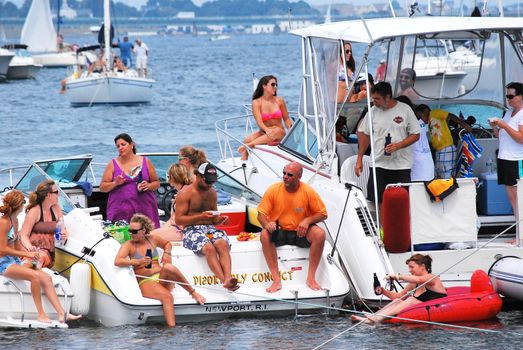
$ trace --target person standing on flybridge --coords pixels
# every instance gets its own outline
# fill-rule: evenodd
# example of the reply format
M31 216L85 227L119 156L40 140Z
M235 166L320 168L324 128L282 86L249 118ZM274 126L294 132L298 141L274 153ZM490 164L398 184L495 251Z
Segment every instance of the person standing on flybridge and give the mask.
M136 42L136 44L133 49L134 54L135 52L136 58L136 66L139 76L142 77L146 78L147 76L147 67L148 51L148 46L139 39L136 39L135 44ZM143 76L142 74L143 71Z

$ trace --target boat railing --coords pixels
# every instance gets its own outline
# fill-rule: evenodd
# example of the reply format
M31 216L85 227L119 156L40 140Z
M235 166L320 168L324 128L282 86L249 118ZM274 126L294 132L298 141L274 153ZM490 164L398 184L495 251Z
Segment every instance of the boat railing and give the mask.
M24 173L29 167L28 165L25 165L21 166L14 166L0 169L0 184L3 188L2 192L8 189L13 188L17 179L21 178L22 173ZM20 175L15 177L15 174Z
M21 322L23 323L25 319L25 310L23 293L19 287L10 279L6 279L4 282L4 285L9 286L7 285L12 285L16 290L19 295L20 299L21 311Z
M241 107L245 110L243 115L216 120L215 127L217 135L220 156L221 160L231 158L234 166L235 165L241 166L237 162L237 147L241 146L245 147L249 155L249 161L241 161L241 163L252 162L252 159L255 158L260 161L277 176L280 177L280 173L274 169L246 145L243 141L246 136L254 132L254 126L255 124L251 109L249 105L245 105Z

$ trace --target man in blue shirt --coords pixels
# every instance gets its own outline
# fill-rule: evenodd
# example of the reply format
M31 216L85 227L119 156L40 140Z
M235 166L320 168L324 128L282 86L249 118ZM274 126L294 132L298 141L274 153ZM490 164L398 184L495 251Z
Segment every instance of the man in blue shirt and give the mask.
M133 48L133 45L130 41L129 43L129 39L126 35L123 39L123 42L119 42L118 46L120 50L120 56L122 60L122 61L126 67L131 67L132 65L132 56L131 52Z

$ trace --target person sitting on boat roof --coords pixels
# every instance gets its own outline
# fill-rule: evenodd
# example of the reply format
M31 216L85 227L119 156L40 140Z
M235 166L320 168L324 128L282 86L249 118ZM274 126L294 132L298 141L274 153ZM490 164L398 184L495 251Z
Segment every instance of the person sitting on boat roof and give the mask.
M29 203L26 209L26 216L20 234L22 245L29 251L38 251L40 256L40 261L43 267L53 267L55 258L55 231L58 223L63 217L61 208L58 200L59 196L58 188L53 180L45 180L38 184L34 192L30 193L29 198ZM61 239L66 242L68 235L66 228L62 226L61 235Z
M128 36L124 36L122 41L118 40L118 46L120 50L120 56L122 60L122 61L126 67L131 67L132 65L132 55L131 53L134 48L134 46L129 40Z
M430 107L424 104L420 104L416 109L422 120L428 125L429 135L429 140L433 149L435 150L435 176L438 178L448 179L454 175L456 164L456 148L448 123L450 120L463 128L468 132L472 132L471 126L466 122L457 116L442 109L431 110Z
M203 150L194 148L193 146L188 145L180 148L179 151L178 160L179 164L183 165L187 168L189 180L190 179L192 183L195 179L194 170L199 168L200 164L207 163L207 158L205 153Z
M38 314L37 320L44 323L51 323L52 321L47 315L42 304L41 289L43 289L49 301L58 314L59 322L64 322L67 320L78 320L82 315L75 315L70 313L66 316L59 300L50 275L41 270L38 264L40 251L26 251L19 248L20 233L18 231L18 216L22 211L24 207L24 197L21 191L16 190L12 190L3 197L3 203L0 207L0 212L2 215L0 218L0 274L8 278L20 280L26 280L30 282L32 295ZM26 264L20 258L27 260Z
M127 72L127 68L122 61L118 56L115 56L113 60L113 67L114 71L118 73L119 72L123 73Z
M141 39L136 39L135 43L137 44L133 47L133 51L136 55L136 66L139 76L142 77L146 78L147 76L147 66L148 54L149 50L146 44L141 41Z
M432 258L429 255L415 254L406 261L410 275L407 275L398 273L394 275L387 275L385 279L392 280L408 282L407 286L400 292L393 292L381 287L376 287L376 292L385 296L392 300L389 304L374 314L370 314L363 317L352 315L353 321L362 321L366 323L375 323L380 322L389 316L394 316L409 307L418 304L447 296L446 290L439 277L431 273Z
M134 213L141 213L146 215L153 220L155 227L160 228L160 223L156 199L154 191L160 187L160 183L153 164L147 157L136 155L136 146L130 135L123 133L116 136L114 140L119 156L108 163L105 169L100 186L100 191L109 193L107 204L107 219L113 221L124 220L129 221Z
M348 93L348 89L350 85L355 78L355 62L354 58L352 54L352 46L350 42L344 42L342 50L343 50L340 56L340 62L338 72L338 103L343 103ZM343 55L345 56L345 64L344 60Z
M176 223L175 215L176 195L192 183L192 178L188 176L187 168L181 164L172 164L168 170L167 179L170 185L176 192L173 196L170 205L171 211L170 209L171 214L170 219L159 229L153 230L152 235L159 235L163 238L170 241L183 241L183 235L181 226Z
M397 96L404 95L408 97L411 101L411 102L415 103L419 97L419 96L414 89L416 78L416 73L414 69L410 68L403 68L400 73L399 79L399 83L400 89Z
M100 49L100 53L98 55L96 60L89 66L88 71L88 76L92 73L99 73L106 72L107 70L107 63L104 57L104 51Z
M258 126L259 130L249 135L243 140L244 146L239 147L238 152L242 155L241 160L247 160L249 155L247 148L251 148L258 145L281 142L286 133L283 125L288 129L292 126L292 122L288 115L287 107L283 98L277 96L277 89L278 85L276 76L269 75L261 78L258 83L257 87L252 96L252 112Z
M223 225L228 221L228 217L220 215L217 211L217 193L212 187L218 178L217 169L209 163L202 163L198 169L194 170L195 178L193 183L177 195L175 217L177 225L183 225L183 246L198 255L205 256L210 269L218 278L226 289L233 291L239 289L238 280L231 275L231 257L229 252L231 245L226 233L222 230L216 229L214 225Z
M115 259L114 264L119 267L131 266L136 274L139 286L143 296L147 298L160 300L163 306L164 315L167 325L171 327L175 327L174 301L172 291L175 286L175 282L179 282L182 288L186 290L197 303L201 305L205 304L205 298L197 292L189 283L181 271L172 264L172 258L171 253L172 247L170 242L157 235L150 235L151 231L154 227L152 222L147 216L140 214L135 214L131 219L129 229L132 239L123 243L118 252ZM159 254L157 249L160 245L164 249L161 266L159 262Z
M309 185L300 181L304 170L298 162L290 162L283 169L283 181L270 186L263 196L258 208L258 219L262 226L261 241L264 255L269 269L273 278L273 284L265 290L270 293L276 292L282 288L281 278L279 273L276 247L289 244L304 248L310 247L309 260L309 266L306 283L311 290L321 290L322 288L316 279L316 273L323 250L325 239L325 231L316 224L327 219L327 211L323 202L317 192Z
M358 154L355 166L355 173L358 177L363 171L363 156L370 144L370 132L374 133L374 142L373 147L375 156L378 203L381 204L384 190L387 185L393 183L407 183L411 181L410 174L412 163L412 152L410 146L420 138L420 127L413 110L406 104L392 99L392 86L387 82L379 82L371 90L373 105L371 109L372 115L372 126L370 126L369 112L359 124L358 131ZM374 197L374 189L373 173L371 169L368 184L368 194L369 200L376 201Z

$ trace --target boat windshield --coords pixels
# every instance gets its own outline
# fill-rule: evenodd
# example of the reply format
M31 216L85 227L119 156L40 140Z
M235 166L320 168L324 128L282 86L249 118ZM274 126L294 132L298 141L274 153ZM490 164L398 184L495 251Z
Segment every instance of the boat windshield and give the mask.
M250 189L233 178L214 164L218 171L218 180L213 186L216 190L220 190L225 192L238 198L257 203L261 202L261 196ZM235 171L243 171L243 168L239 168Z
M388 60L386 80L392 83L394 94L398 96L404 94L415 100L419 99L463 99L489 102L501 106L505 105L504 86L512 81L521 81L523 74L520 69L510 69L521 64L520 53L520 48L516 46L508 33L470 33L462 36L457 33L447 33L448 37L444 37L445 32L433 39L426 36L408 36L388 43ZM414 93L409 94L409 87ZM412 79L413 71L416 79Z
M53 180L60 189L73 186L76 186L76 182L80 180L91 161L93 157L89 156L79 157L64 159L37 161L32 164L14 187L27 195L31 192L35 191L36 187L43 181L47 179ZM75 205L63 191L59 192L59 202L64 212L67 213L74 209Z
M160 182L167 182L167 173L171 165L178 163L179 159L178 158L178 153L140 153L140 155L146 156L150 160L154 167L156 171L158 178Z

